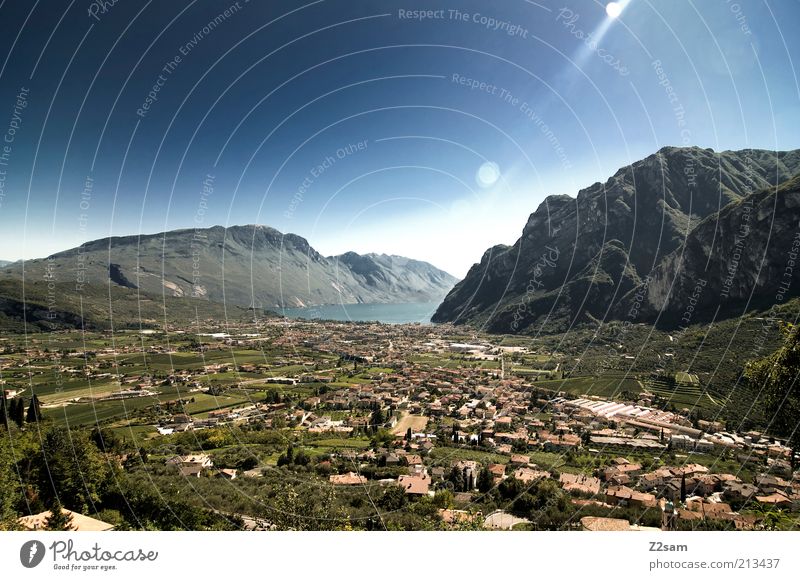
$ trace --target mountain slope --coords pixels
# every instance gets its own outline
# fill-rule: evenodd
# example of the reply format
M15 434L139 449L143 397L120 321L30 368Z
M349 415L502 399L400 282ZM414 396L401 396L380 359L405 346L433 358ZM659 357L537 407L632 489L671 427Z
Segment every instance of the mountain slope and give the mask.
M714 152L710 149L669 147L618 171L605 184L597 183L579 192L577 197L549 196L530 217L519 240L513 245L491 248L444 300L433 317L434 322L470 322L495 332L532 332L544 325L549 330L564 330L576 323L591 323L614 315L623 297L656 269L663 258L679 248L692 228L730 203L790 178L800 170L800 151L776 152L753 150Z
M58 253L46 259L29 261L24 264L25 284L41 284L48 272L59 282L72 281L75 286L105 288L110 282L113 287L139 291L156 296L194 298L246 307L267 308L306 306L336 303L395 303L432 301L441 299L456 281L452 276L426 263L393 256L347 254L327 259L313 249L304 238L262 226L235 226L227 228L217 227L169 231L162 234L108 238L89 242L77 248ZM23 278L23 265L16 263L0 270L0 281Z
M800 271L795 265L800 249L800 175L775 187L770 187L732 203L696 226L679 249L664 258L652 275L641 303L641 316L653 319L659 316L664 323L682 326L695 322L705 322L715 317L739 313L755 308L765 308L798 294ZM630 293L620 302L620 313L633 305L635 291Z

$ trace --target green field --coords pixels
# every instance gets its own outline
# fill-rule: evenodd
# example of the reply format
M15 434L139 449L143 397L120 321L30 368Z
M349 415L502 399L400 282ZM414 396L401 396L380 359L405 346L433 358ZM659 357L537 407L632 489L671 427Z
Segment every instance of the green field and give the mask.
M575 395L586 395L610 398L620 397L621 393L625 391L638 394L642 389L642 384L636 379L629 376L611 376L607 375L599 377L573 377L564 379L546 380L539 380L535 382L535 386L558 392L562 391Z

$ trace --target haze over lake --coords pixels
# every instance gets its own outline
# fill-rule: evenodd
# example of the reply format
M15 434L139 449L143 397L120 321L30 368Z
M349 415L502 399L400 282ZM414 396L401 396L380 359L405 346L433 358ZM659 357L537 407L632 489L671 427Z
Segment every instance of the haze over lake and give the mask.
M395 304L339 304L300 308L288 308L279 310L279 313L291 318L349 321L375 321L392 324L415 323L429 324L431 317L440 302L427 302L425 303Z

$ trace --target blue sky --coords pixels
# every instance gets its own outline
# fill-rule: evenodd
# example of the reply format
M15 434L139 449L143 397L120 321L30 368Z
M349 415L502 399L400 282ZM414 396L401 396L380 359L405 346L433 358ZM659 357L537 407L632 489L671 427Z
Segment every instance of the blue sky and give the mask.
M692 144L719 150L744 148L789 149L800 147L800 94L794 62L800 54L800 39L793 33L800 14L798 2L659 1L631 0L616 20L607 16L606 3L588 0L483 2L464 0L445 2L329 0L314 2L197 1L139 2L120 0L104 12L94 3L10 0L0 6L0 131L2 138L0 164L0 259L36 258L99 237L155 232L182 227L260 223L301 235L326 256L346 251L395 253L426 260L460 277L494 243L514 243L529 215L548 194L572 194L666 145Z

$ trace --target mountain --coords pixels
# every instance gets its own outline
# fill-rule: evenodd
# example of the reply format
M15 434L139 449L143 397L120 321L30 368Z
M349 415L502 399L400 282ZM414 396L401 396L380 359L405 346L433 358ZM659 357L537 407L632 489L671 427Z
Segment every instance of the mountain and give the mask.
M594 324L603 319L628 317L632 302L649 301L649 280L657 279L652 298L656 304L671 267L661 263L670 256L674 266L676 253L698 224L716 223L714 216L727 206L791 178L800 170L800 150L781 152L751 150L715 152L711 149L666 147L644 159L617 171L610 179L581 190L575 199L566 195L549 196L529 218L520 238L513 246L496 246L488 250L446 297L434 315L433 322L474 323L494 332L564 331L576 324ZM639 312L634 308L634 318L642 322L644 314L655 320L657 313L652 307ZM719 237L712 240L723 245ZM670 304L680 303L676 297Z
M47 276L59 283L70 282L73 290L104 289L110 286L116 291L127 290L154 297L192 298L235 306L269 309L339 303L399 303L439 301L456 282L455 278L427 263L394 256L349 253L333 257L323 257L302 237L262 226L215 227L204 229L185 229L150 235L105 238L41 259L24 262L25 287L45 286ZM7 266L0 271L0 282L23 279L22 263Z
M664 258L652 274L642 295L644 299L636 301L634 292L622 299L618 315L638 302L641 316L651 319L660 318L666 323L680 326L741 313L754 308L765 309L798 294L800 243L800 175L777 186L765 189L728 205L718 213L703 220L691 232L681 247Z
M0 260L0 268L2 268L11 264L12 263L13 263L12 261Z

